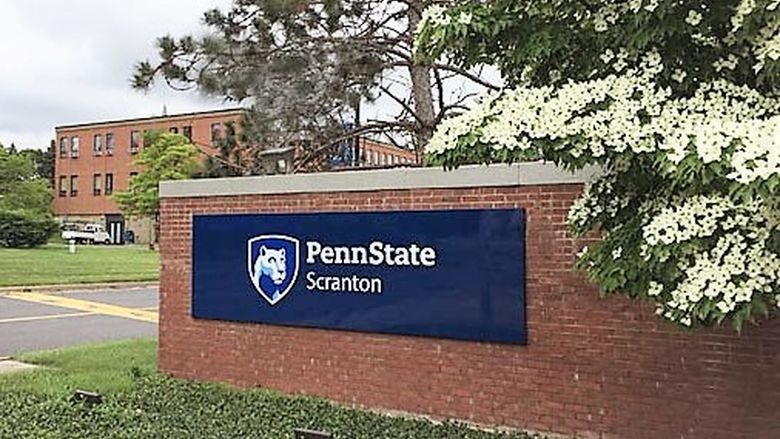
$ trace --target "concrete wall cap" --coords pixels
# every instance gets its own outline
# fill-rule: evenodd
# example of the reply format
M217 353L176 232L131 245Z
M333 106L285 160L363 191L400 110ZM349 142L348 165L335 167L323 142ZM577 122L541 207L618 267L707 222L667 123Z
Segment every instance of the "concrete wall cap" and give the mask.
M160 182L160 198L169 198L278 194L375 191L384 190L434 189L449 188L547 185L584 183L592 178L598 170L594 166L572 173L564 170L551 163L533 162L527 163L465 166L452 171L446 171L440 167L362 170L316 173L170 181Z

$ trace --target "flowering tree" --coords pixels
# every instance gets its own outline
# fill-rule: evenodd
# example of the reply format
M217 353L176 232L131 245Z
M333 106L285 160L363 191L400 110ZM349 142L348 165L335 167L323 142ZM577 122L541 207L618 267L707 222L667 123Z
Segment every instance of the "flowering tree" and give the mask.
M417 52L424 58L451 57L466 66L494 59L512 88L487 96L468 112L443 122L430 142L428 154L449 168L468 163L509 162L543 157L570 169L599 164L603 172L589 184L570 212L569 226L577 237L597 229L603 239L580 253L577 264L607 293L620 293L655 301L659 316L687 327L709 326L729 320L737 330L780 305L780 24L780 0L675 0L585 1L549 0L520 2L499 0L493 2L467 1L455 9L429 8L417 36Z

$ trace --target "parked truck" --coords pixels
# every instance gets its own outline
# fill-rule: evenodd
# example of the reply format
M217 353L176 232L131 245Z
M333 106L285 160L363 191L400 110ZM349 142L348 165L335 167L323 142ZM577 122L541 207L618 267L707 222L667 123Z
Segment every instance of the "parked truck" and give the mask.
M103 226L99 224L87 224L80 230L64 230L61 235L62 239L66 241L74 240L76 243L89 244L111 244L111 236L108 234Z

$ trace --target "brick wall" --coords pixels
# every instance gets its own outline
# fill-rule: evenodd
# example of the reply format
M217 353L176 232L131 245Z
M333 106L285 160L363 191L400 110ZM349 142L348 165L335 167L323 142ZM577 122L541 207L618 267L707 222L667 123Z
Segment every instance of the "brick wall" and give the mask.
M578 184L450 189L421 189L356 192L168 198L162 200L160 369L175 376L222 381L241 386L260 386L292 393L320 395L344 403L466 420L480 423L590 437L619 438L780 438L780 319L771 320L738 335L728 328L687 333L659 321L650 306L619 297L599 298L596 290L571 269L577 246L564 229L568 207L582 190ZM523 207L527 209L527 315L529 339L527 347L398 336L196 320L190 317L191 277L191 219L193 214L473 208Z

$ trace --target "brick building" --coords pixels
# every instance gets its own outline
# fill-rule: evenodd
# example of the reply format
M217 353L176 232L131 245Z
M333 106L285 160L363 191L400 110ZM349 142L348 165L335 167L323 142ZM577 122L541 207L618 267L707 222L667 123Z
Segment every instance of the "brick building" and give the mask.
M225 123L239 121L244 111L240 109L214 111L60 126L55 128L57 145L55 155L55 194L53 206L55 214L62 222L105 224L114 242L119 243L125 230L132 230L138 242L148 242L151 228L149 219L132 219L124 218L116 204L110 197L114 192L127 189L131 177L140 170L132 164L143 145L143 135L144 131L159 130L180 133L200 145L208 145L222 135Z
M213 146L223 135L226 123L241 121L245 110L239 108L164 116L56 126L55 194L53 205L55 215L64 223L93 223L104 224L114 243L120 243L125 230L133 231L137 242L148 242L151 235L151 219L125 219L111 196L114 192L128 189L131 177L140 171L133 163L143 145L143 132L157 130L179 133L189 138L206 154L214 154L217 150ZM342 161L341 166L388 166L415 162L415 154L411 151L367 139L360 139L360 161ZM269 151L266 173L286 173L293 170L289 163L296 150L292 147Z

